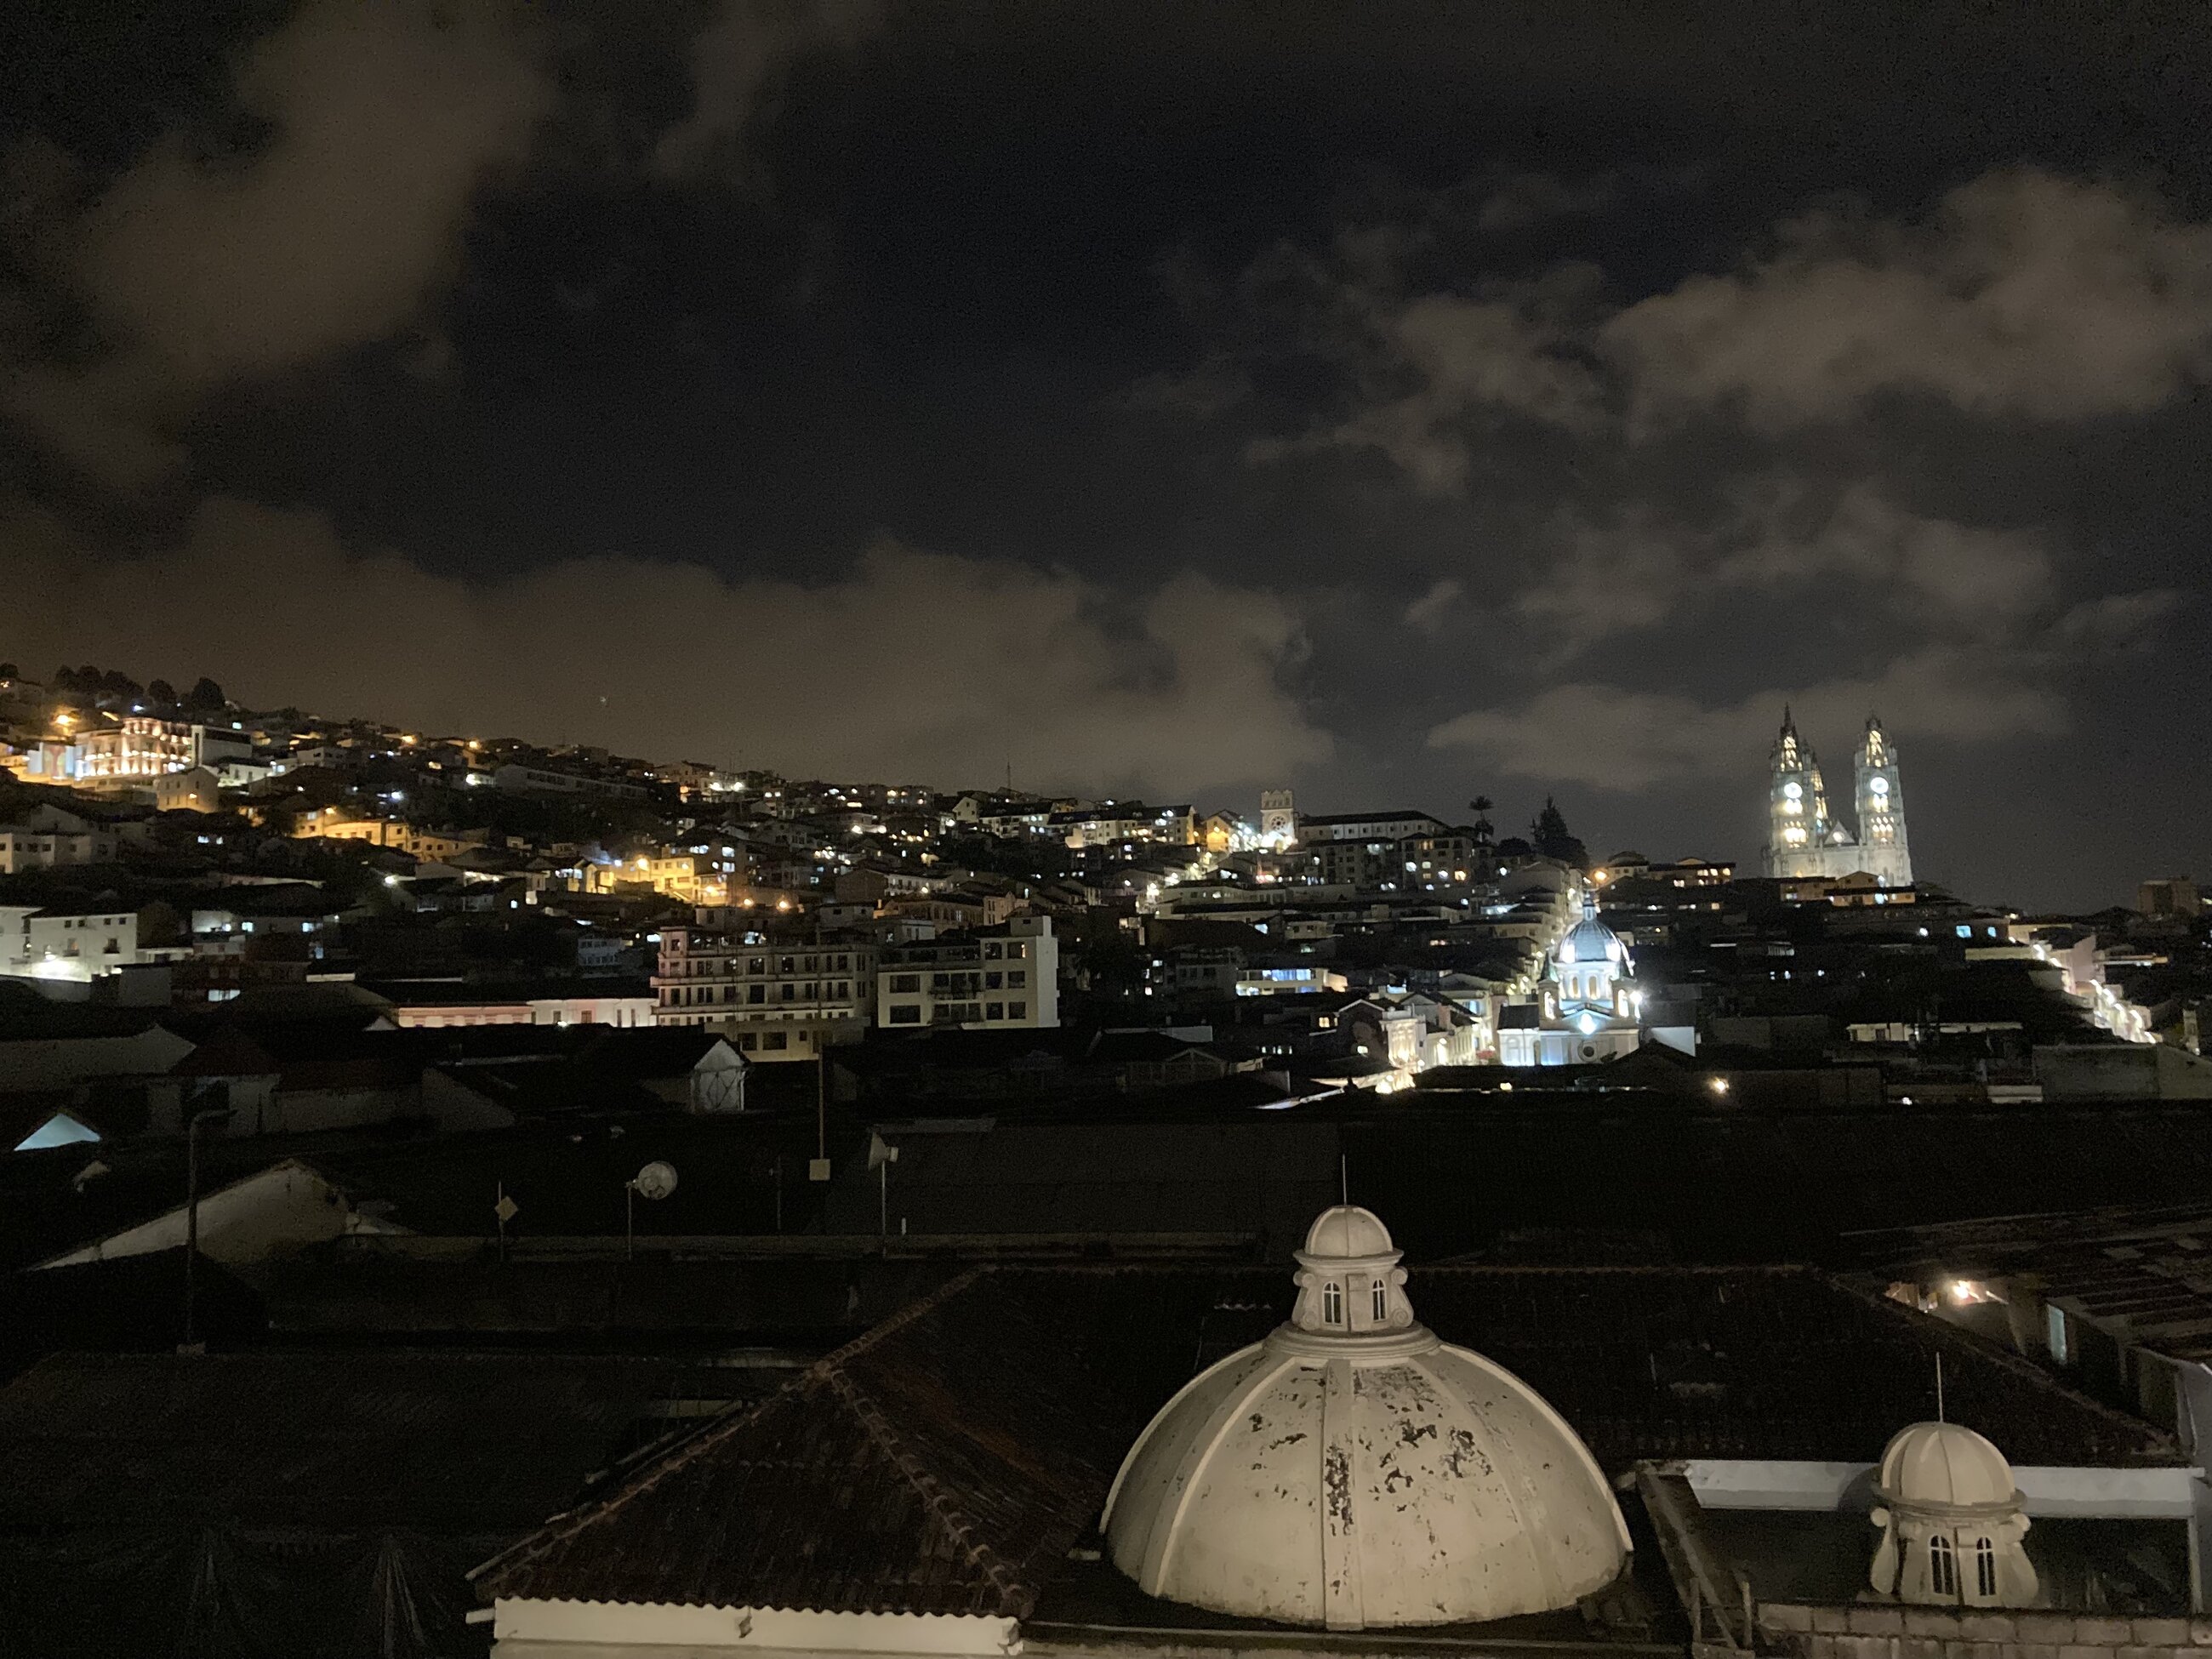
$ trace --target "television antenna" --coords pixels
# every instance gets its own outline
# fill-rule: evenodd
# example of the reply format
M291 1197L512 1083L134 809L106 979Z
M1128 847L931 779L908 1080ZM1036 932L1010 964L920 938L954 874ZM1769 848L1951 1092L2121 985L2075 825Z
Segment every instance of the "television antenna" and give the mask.
M677 1189L678 1175L673 1166L663 1161L657 1160L646 1164L625 1185L625 1260L635 1260L635 1203L637 1197L642 1196L650 1200L664 1200Z

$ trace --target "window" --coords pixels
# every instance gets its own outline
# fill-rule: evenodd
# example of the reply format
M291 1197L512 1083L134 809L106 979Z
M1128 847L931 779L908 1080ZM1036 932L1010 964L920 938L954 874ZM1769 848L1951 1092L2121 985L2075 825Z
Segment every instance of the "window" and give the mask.
M1343 1322L1343 1297L1341 1285L1333 1279L1324 1286L1322 1298L1322 1314L1324 1323L1340 1326Z
M1004 1004L995 1001L986 1004L985 1018L989 1020L1000 1020L1004 1018Z
M1011 969L1006 974L1006 982L1008 988L1024 988L1026 984L1026 969Z
M1019 1020L1026 1018L1026 1000L1014 1000L1007 1003L1007 1018Z
M896 974L890 976L890 989L894 994L915 994L920 991L920 975L913 974Z
M784 1050L788 1046L788 1034L781 1030L770 1030L763 1034L762 1045L764 1050Z
M1025 960L1028 953L1026 943L1012 942L1007 945L1006 951L1006 960Z
M1001 959L1004 952L1004 948L1000 943L993 942L985 944L983 953L984 959L994 961Z
M1939 1533L1931 1536L1929 1542L1930 1588L1934 1594L1943 1596L1957 1596L1958 1584L1954 1546L1948 1535Z
M889 1023L894 1024L918 1024L921 1021L921 1007L917 1005L908 1004L893 1006L889 1012Z
M1004 975L998 971L989 971L984 976L985 989L996 989L1002 988Z
M1978 1597L1986 1600L1994 1599L1996 1594L1997 1579L1996 1559L1993 1540L1986 1535L1977 1539L1975 1547L1977 1592Z
M1388 1308L1388 1297L1386 1283L1380 1279L1372 1282L1371 1293L1371 1316L1378 1324L1386 1318Z

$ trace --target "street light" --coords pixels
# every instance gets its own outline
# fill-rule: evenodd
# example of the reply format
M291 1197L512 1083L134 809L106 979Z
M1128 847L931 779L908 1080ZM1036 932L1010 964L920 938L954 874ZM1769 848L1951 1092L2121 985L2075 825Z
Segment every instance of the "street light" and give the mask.
M188 1120L186 1127L187 1159L186 1231L181 1352L201 1352L204 1346L196 1340L196 1266L198 1251L198 1152L200 1130L205 1124L227 1122L234 1115L233 1108L221 1107L197 1113Z

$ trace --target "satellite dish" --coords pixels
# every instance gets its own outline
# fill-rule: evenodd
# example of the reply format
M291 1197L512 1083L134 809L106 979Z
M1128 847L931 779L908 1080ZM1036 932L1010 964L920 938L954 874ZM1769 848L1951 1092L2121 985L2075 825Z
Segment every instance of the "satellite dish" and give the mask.
M678 1185L678 1172L666 1162L654 1161L644 1165L629 1184L641 1195L651 1200L663 1199L672 1194Z

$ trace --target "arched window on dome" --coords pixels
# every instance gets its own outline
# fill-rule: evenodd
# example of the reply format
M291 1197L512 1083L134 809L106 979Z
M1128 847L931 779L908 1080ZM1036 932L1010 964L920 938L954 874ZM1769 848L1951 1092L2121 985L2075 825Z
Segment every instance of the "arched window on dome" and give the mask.
M1936 1595L1955 1598L1959 1590L1954 1550L1951 1538L1939 1531L1931 1535L1929 1541L1930 1589Z
M1386 1320L1388 1310L1388 1295L1386 1281L1381 1279L1372 1280L1371 1291L1371 1316L1376 1322L1380 1323Z
M1324 1322L1330 1325L1341 1325L1344 1322L1343 1289L1338 1281L1332 1279L1324 1285L1322 1296L1322 1314Z
M1997 1589L1997 1569L1996 1551L1993 1540L1985 1535L1978 1538L1974 1547L1977 1595L1979 1599L1989 1600L1996 1596Z

